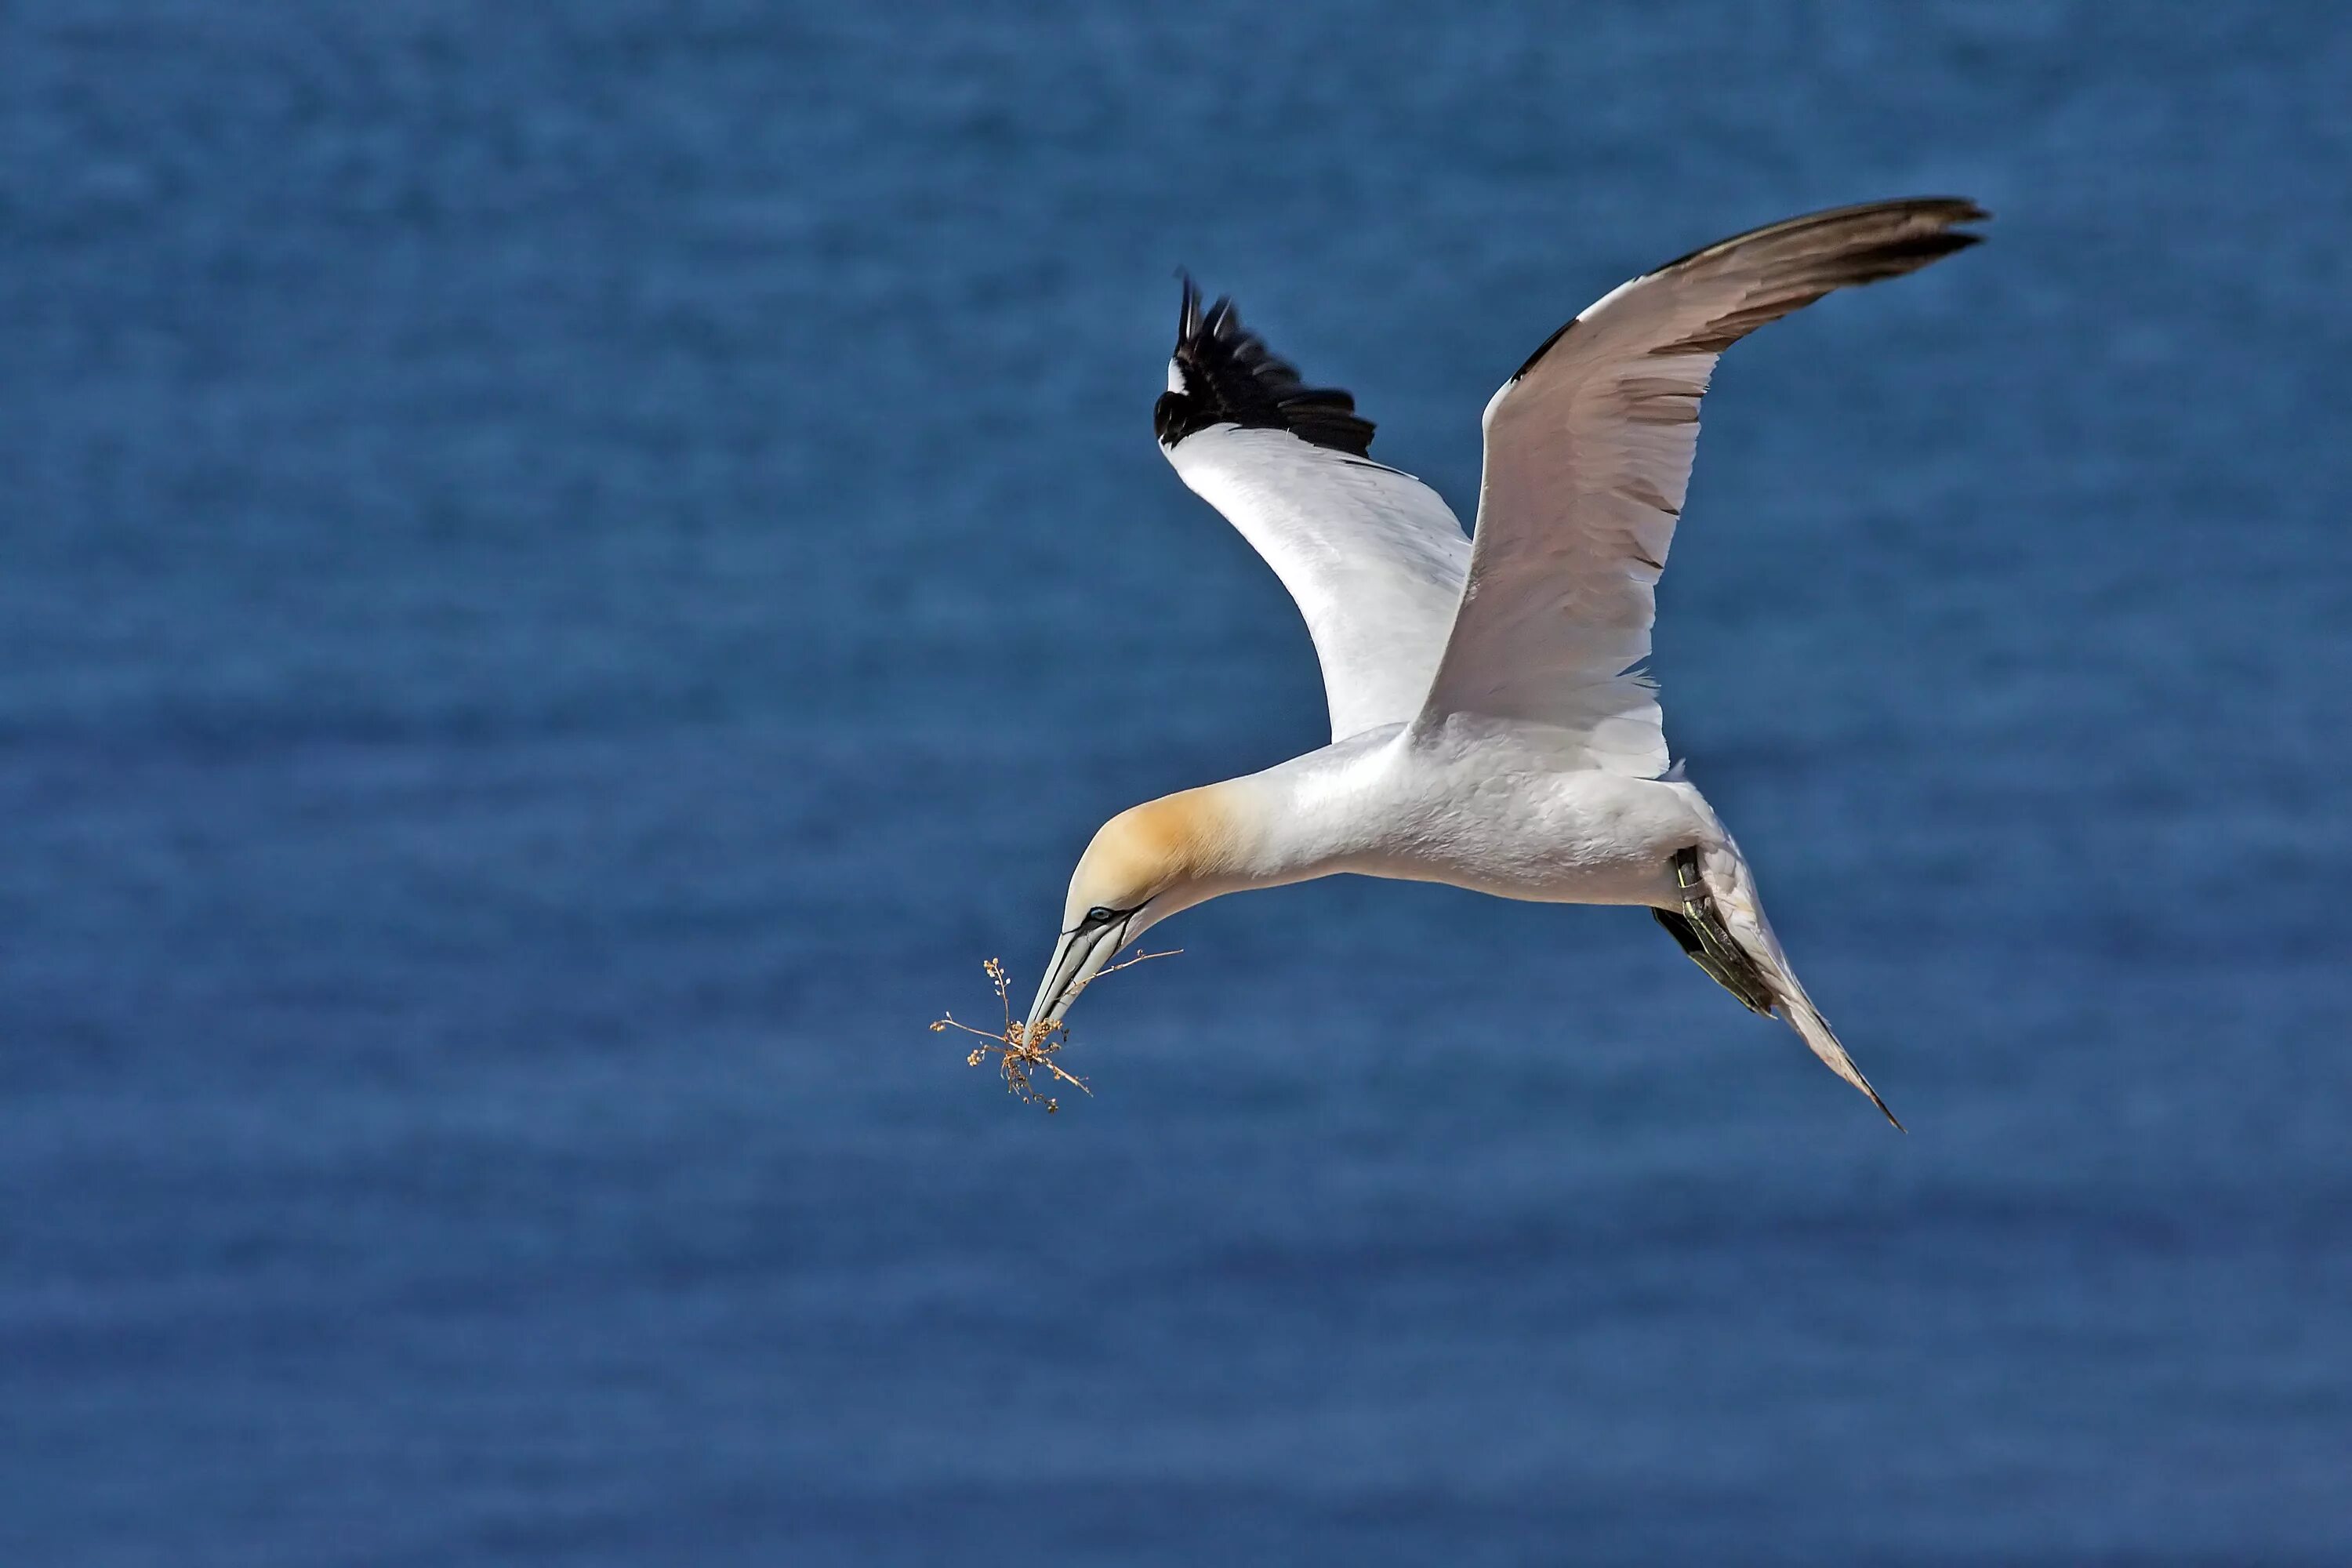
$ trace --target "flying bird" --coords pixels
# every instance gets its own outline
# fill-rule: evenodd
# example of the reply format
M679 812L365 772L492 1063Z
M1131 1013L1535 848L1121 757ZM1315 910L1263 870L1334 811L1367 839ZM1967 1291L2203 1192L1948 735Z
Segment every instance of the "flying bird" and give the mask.
M1839 289L1907 274L1977 242L1960 227L1990 216L1963 198L1921 197L1850 206L1792 218L1713 244L1618 287L1551 334L1493 396L1483 413L1485 461L1474 535L1423 481L1368 456L1374 429L1345 391L1309 386L1220 300L1206 309L1188 276L1166 390L1154 407L1157 441L1184 483L1223 514L1272 567L1301 609L1322 669L1332 743L1260 773L1179 792L1119 812L1098 830L1072 875L1058 941L1026 1021L1032 1034L1055 1024L1107 960L1160 921L1214 897L1340 873L1445 883L1519 900L1647 907L1689 957L1752 1011L1783 1019L1826 1065L1896 1122L1798 981L1763 911L1752 869L1709 803L1669 760L1656 685L1645 673L1659 583L1686 494L1703 397L1720 353L1743 336Z

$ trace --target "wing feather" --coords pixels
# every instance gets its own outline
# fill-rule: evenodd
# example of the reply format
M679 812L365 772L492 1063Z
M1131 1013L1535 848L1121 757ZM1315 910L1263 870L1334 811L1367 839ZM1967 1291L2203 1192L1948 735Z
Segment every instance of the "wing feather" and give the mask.
M1650 655L1655 591L1687 491L1702 400L1719 353L1742 336L1838 289L1903 275L1978 241L1954 227L1989 216L1968 200L1934 197L1862 205L1800 216L1714 244L1614 289L1554 334L1491 399L1485 413L1486 463L1468 580L1418 726L1436 728L1456 714L1551 728L1586 765L1655 777L1669 764L1654 685L1636 668Z
M1304 616L1322 668L1334 741L1413 718L1427 692L1454 616L1470 554L1469 542L1450 508L1420 479L1366 457L1374 429L1343 390L1307 387L1294 369L1242 326L1229 299L1202 310L1198 292L1187 279L1168 393L1155 408L1155 426L1163 450L1185 484L1224 515L1276 573Z

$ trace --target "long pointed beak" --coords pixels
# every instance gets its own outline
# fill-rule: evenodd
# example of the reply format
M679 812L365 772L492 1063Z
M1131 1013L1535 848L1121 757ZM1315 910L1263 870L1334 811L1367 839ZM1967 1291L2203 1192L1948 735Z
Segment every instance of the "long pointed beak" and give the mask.
M1065 933L1060 939L1031 1008L1025 1026L1031 1039L1041 1026L1059 1022L1079 991L1125 943L1128 921L1117 921Z

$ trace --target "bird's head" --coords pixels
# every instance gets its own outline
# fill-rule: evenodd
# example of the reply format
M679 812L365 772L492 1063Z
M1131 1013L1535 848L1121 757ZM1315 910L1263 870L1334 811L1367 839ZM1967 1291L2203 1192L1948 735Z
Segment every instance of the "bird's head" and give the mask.
M1030 1031L1060 1020L1077 994L1114 955L1160 920L1237 886L1229 874L1236 862L1234 814L1218 795L1216 785L1168 796L1122 811L1099 828L1071 878L1058 939L1026 1022Z

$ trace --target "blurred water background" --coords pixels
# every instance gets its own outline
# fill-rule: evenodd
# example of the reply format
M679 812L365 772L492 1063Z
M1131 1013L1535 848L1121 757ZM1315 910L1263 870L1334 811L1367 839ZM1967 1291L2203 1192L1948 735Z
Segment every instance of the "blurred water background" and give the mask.
M36 0L0 8L0 1550L8 1564L2198 1563L2352 1562L2352 1056L2347 1056L2352 310L2352 19L2330 5L1716 5L1561 8L306 5ZM1375 452L1472 505L1483 399L1557 323L1626 275L1730 231L1820 205L1948 190L1993 207L1992 244L1910 281L1837 298L1735 350L1720 374L1658 637L1671 738L1753 854L1801 972L1913 1131L1898 1137L1779 1027L1747 1017L1643 918L1345 879L1210 906L1160 930L1187 951L1089 995L1073 1054L1099 1093L1049 1120L1012 1104L926 1021L989 1013L983 956L1034 983L1075 854L1110 811L1317 744L1323 714L1309 645L1274 578L1166 469L1149 436L1183 265L1382 424Z

